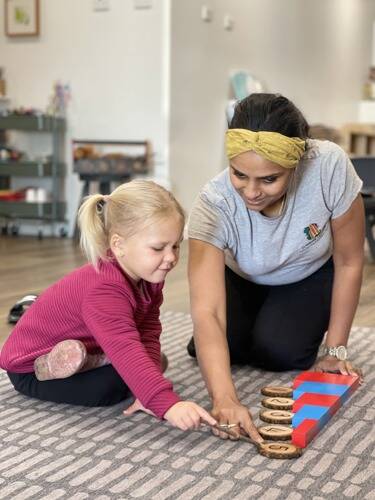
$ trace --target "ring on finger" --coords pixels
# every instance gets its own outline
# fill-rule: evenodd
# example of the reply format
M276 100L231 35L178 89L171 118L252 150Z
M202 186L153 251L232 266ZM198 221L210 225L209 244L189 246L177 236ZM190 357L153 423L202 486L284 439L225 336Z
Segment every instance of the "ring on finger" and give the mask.
M240 424L231 423L233 424L219 424L218 427L225 429L230 429L238 426Z

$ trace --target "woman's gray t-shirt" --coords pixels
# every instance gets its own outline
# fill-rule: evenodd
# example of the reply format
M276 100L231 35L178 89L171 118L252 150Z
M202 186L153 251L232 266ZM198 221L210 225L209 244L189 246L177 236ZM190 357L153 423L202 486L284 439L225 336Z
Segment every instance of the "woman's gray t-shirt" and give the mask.
M362 183L346 153L337 145L328 141L308 140L308 148L293 174L288 190L285 206L280 216L270 218L247 208L240 195L236 192L231 183L228 168L205 185L195 202L189 219L188 232L189 238L205 241L225 251L225 263L236 273L256 283L270 285L280 285L299 281L309 276L322 266L332 255L332 237L330 221L342 215L348 210L360 191Z

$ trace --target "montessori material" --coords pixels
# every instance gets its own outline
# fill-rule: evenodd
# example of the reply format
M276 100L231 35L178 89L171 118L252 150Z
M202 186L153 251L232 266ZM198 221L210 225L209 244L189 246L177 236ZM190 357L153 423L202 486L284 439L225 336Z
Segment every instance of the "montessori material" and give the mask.
M269 458L289 459L296 458L300 457L302 453L302 449L290 443L265 442L259 445L258 450L260 454Z
M290 398L280 397L267 397L269 398L264 398L262 401L262 405L267 408L283 410L292 410L294 402L294 400Z
M262 437L267 440L291 440L292 434L292 427L285 425L269 424L271 425L265 425L258 427L258 431L261 436Z
M293 400L294 398L292 425L293 429L292 438L292 443L300 447L306 447L322 428L357 388L359 385L360 376L353 376L329 373L309 372L303 372L295 378L293 385Z
M261 389L261 393L266 396L275 397L284 397L291 398L293 395L293 389L289 387L279 386L267 386Z
M259 415L260 419L264 421L264 422L276 424L291 424L292 422L293 414L291 411L285 410L274 410L268 409L270 410L265 410L261 411Z
M300 448L306 447L335 413L358 387L360 378L356 376L305 371L301 373L294 379L293 388L278 386L265 387L260 390L263 395L272 396L262 400L262 406L270 409L261 411L259 415L260 419L272 425L262 426L258 430L262 437L266 439L291 440L293 444ZM279 428L284 427L284 434ZM285 424L287 425L280 426L274 424ZM288 395L293 397L284 397Z
M220 425L210 426L233 437L237 440L245 441L255 446L260 454L268 458L275 459L288 459L297 458L302 455L302 449L296 446L291 443L279 442L276 441L256 443L247 436L240 433L238 437L228 425ZM281 440L286 438L279 437ZM275 437L271 438L275 440Z

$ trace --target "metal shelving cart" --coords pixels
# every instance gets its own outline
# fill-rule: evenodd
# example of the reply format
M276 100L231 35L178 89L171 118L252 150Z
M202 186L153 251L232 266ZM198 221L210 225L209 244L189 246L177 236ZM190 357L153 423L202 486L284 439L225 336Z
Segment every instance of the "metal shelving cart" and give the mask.
M98 183L98 189L101 194L109 194L111 191L111 183L121 183L128 182L136 176L150 174L153 165L152 163L153 157L151 144L148 140L136 141L93 140L73 140L73 150L80 146L107 147L118 147L128 149L142 149L142 154L139 153L130 155L128 154L115 157L108 156L86 157L79 159L74 159L73 168L74 172L78 173L81 181L83 181L83 186L80 203L90 192L90 187L91 183ZM76 223L74 234L74 239L78 239L79 231Z
M62 182L66 172L66 164L62 161L66 126L65 119L46 115L15 115L0 116L0 132L8 130L27 132L42 132L50 134L52 139L52 153L48 160L38 161L28 161L0 160L0 179L16 177L51 178L51 199L45 202L35 201L35 202L0 200L0 216L3 220L2 233L18 234L20 221L38 221L43 224L51 225L52 234L56 234L56 223L65 223L66 202L61 200L62 192ZM60 236L66 236L65 226L61 226L60 231ZM40 239L44 234L40 227L38 233Z

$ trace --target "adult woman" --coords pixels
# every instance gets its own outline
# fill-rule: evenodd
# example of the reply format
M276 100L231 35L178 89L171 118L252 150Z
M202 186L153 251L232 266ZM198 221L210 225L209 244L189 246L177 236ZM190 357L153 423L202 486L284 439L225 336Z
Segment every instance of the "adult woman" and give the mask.
M340 147L330 142L308 139L308 124L299 110L285 97L272 94L252 94L238 103L226 137L227 154L231 165L204 187L194 205L189 224L189 273L195 345L193 339L187 348L193 356L195 351L213 403L212 415L222 424L236 424L255 440L260 438L252 422L250 413L240 402L231 376L230 363L248 363L267 370L313 369L361 375L361 371L346 359L346 346L360 291L363 263L364 225L363 204L359 193L362 184L348 158ZM316 362L317 352L326 331L326 355Z

